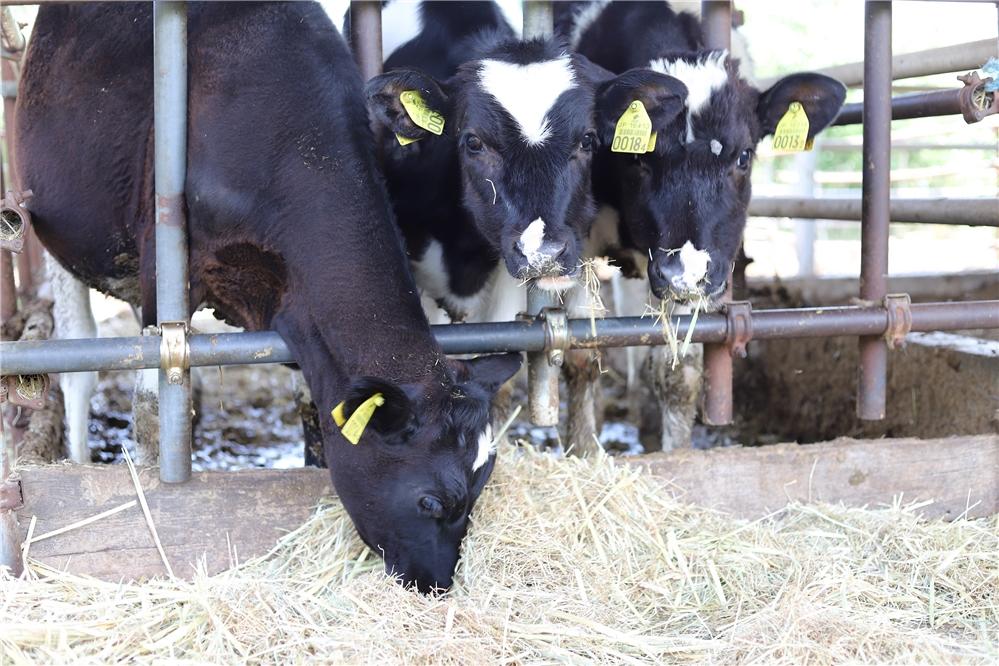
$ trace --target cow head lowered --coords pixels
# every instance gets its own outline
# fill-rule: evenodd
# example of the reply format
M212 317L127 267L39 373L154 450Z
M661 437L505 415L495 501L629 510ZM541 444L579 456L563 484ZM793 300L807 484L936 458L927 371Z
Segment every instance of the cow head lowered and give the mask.
M450 587L471 510L491 473L495 459L489 413L493 393L520 368L520 354L483 356L469 361L447 360L444 376L430 376L426 383L402 385L366 376L353 381L338 409L337 420L324 419L326 457L336 491L365 544L384 557L386 571L423 592ZM355 414L363 424L356 444L350 442Z
M590 181L591 158L597 142L593 115L593 86L589 77L590 63L580 56L569 55L552 42L506 40L485 50L483 56L463 64L452 78L441 82L415 70L394 70L370 80L366 89L373 117L399 137L418 140L402 147L390 136L387 160L421 159L423 164L456 160L460 176L462 205L478 232L504 261L510 275L520 279L537 278L536 285L549 289L568 289L578 268L582 241L589 229L594 210ZM427 105L445 119L444 132L438 136L416 124L400 103L400 95L411 90L419 91Z
M774 130L792 102L801 102L809 120L808 139L826 127L835 117L845 98L845 87L833 78L809 72L787 76L762 93L739 77L737 65L725 51L706 51L669 55L652 61L649 67L632 70L618 77L645 81L633 99L613 81L598 91L598 124L604 144L609 147L616 123L632 99L644 101L659 137L654 151L641 155L611 153L608 148L599 155L595 181L608 183L621 218L622 241L649 258L648 275L652 290L658 297L689 301L704 298L712 305L722 296L745 226L751 191L750 176L755 149L759 141ZM678 81L686 90L685 105L677 105Z

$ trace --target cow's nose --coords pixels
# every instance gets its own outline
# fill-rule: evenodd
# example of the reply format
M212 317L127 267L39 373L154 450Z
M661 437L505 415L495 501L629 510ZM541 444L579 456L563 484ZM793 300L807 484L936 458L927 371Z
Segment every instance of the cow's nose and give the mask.
M671 294L675 296L686 296L698 292L703 285L704 275L689 270L677 256L673 255L660 258L653 262L649 272L651 289L658 297L663 298Z
M545 241L540 248L540 254L546 258L550 262L556 262L562 259L566 254L568 250L568 241L564 240L558 241L553 240L551 241Z

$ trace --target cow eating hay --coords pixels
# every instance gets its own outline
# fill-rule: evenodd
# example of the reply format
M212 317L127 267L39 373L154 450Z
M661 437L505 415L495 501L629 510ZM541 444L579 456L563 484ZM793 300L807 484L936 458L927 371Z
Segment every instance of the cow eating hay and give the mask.
M825 505L795 505L756 522L739 521L670 499L659 480L607 458L559 460L527 451L515 455L508 448L479 504L452 592L444 596L413 594L385 577L379 559L363 546L338 502L328 500L304 526L284 538L270 554L215 576L195 575L193 582L155 579L141 584L115 584L77 577L32 563L28 579L4 580L0 588L0 651L10 663L183 660L223 663L292 663L310 660L356 663L469 663L580 661L624 663L703 662L728 663L987 662L996 655L995 617L999 617L999 519L920 522L913 507L858 511Z

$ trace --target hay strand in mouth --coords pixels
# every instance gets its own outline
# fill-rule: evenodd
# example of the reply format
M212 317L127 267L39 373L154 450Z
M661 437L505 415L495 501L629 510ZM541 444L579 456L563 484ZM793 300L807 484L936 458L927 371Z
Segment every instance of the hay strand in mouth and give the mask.
M658 300L655 304L648 302L642 317L653 317L655 322L661 325L664 340L669 347L671 358L671 370L676 369L681 359L687 356L700 311L707 309L707 299L701 294L697 302L691 305L691 319L681 345L679 338L680 315L678 313L674 324L673 316L680 305L671 298Z
M284 537L269 554L213 576L197 570L191 582L167 578L120 584L79 577L29 560L35 580L5 578L0 583L0 652L9 664L86 662L287 664L300 662L445 664L586 662L632 664L693 663L735 664L948 663L993 664L997 654L996 631L999 614L999 519L921 521L917 504L858 510L819 504L795 504L756 521L742 521L675 501L662 481L609 457L561 459L502 445L495 473L477 505L451 593L427 597L403 588L383 573L383 563L360 542L339 502L324 499L309 522Z

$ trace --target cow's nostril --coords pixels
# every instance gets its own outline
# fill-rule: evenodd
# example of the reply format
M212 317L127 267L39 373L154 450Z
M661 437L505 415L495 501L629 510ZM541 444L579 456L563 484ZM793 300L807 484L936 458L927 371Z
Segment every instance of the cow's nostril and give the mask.
M553 260L558 260L564 257L568 250L569 245L567 241L558 241L552 243L552 249L551 256Z

